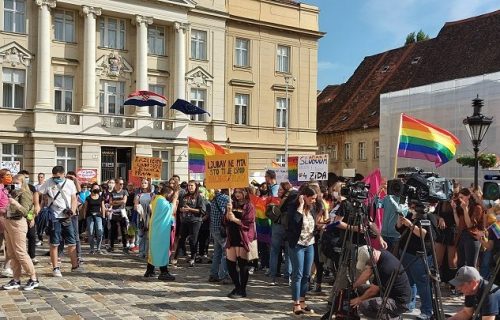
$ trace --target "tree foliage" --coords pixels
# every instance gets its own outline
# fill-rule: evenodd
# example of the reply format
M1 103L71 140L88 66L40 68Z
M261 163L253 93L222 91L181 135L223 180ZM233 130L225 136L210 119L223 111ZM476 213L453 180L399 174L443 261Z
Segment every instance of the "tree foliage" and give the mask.
M405 43L405 45L412 43L423 41L430 39L430 36L421 30L420 29L417 33L413 32L409 33L406 38Z
M487 153L489 154L482 154L478 156L478 162L480 166L484 169L490 168L495 166L497 162L497 157L496 155L492 153ZM474 167L474 157L472 156L461 156L456 158L456 161L463 166L470 167Z

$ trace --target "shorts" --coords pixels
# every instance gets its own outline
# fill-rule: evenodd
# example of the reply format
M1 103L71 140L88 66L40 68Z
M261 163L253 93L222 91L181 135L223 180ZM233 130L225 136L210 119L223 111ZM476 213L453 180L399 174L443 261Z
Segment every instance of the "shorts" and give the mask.
M456 244L456 228L454 227L447 227L449 228L442 229L438 229L438 233L435 240L438 243L440 243L447 246L452 246Z
M65 218L63 219L55 219L51 222L49 222L49 232L50 244L53 246L58 246L63 239L65 246L75 246L76 242L75 233L72 222L70 218Z

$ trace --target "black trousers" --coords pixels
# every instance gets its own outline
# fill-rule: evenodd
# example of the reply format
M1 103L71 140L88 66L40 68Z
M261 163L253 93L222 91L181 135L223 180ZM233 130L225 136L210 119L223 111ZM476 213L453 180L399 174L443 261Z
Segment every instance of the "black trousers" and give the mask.
M110 247L114 249L114 244L117 239L118 235L118 228L120 228L122 236L122 240L123 248L126 248L127 244L127 224L125 219L121 217L119 219L115 218L111 219L110 241Z
M210 229L204 227L199 230L198 243L198 252L200 256L207 255L208 255L208 251L210 235Z
M36 245L37 239L36 224L34 224L32 228L28 226L27 237L27 250L29 255L31 259L34 259L36 255Z
M147 265L147 272L152 274L153 272L154 274L155 266L149 263ZM162 266L159 268L161 273L167 273L168 271L168 266Z
M202 224L202 221L183 221L181 229L181 237L179 241L179 246L183 245L188 237L189 236L190 255L191 259L195 259L197 252L197 245L200 228ZM176 255L177 258L178 250L177 250Z

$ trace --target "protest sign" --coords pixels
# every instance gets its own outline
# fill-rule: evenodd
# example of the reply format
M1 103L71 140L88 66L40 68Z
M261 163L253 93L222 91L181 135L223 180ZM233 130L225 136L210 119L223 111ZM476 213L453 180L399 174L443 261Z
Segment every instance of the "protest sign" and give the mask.
M241 188L248 187L249 181L249 173L248 166L249 168L248 153L234 153L230 154L207 156L205 158L205 181L206 187L212 189L235 188Z
M284 182L288 181L288 169L285 167L280 167L278 168L274 167L272 168L266 168L266 172L268 170L273 170L276 174L276 183L279 184L282 182Z
M162 166L162 162L161 158L151 157L135 156L134 160L132 164L132 175L136 177L142 178L157 179L161 179Z
M321 155L304 155L298 157L298 181L323 180L328 180L328 154L323 154Z
M142 179L139 177L135 177L137 176L132 175L132 170L128 170L128 184L132 184L135 188L140 188L141 186Z
M79 168L76 173L77 179L80 184L91 184L97 182L97 169L89 169Z
M0 169L7 169L14 175L19 173L20 169L20 161L1 161L0 164Z

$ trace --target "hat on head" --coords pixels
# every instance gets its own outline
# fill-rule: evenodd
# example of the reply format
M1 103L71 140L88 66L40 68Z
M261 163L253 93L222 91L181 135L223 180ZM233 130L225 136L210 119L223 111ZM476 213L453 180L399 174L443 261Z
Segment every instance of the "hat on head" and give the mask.
M370 260L370 256L367 245L365 245L358 248L358 254L357 258L356 269L360 270L364 270L366 265L367 265Z
M454 279L450 280L449 283L450 284L456 287L468 282L473 281L478 281L482 279L482 278L479 272L476 268L469 266L462 266L458 271Z

